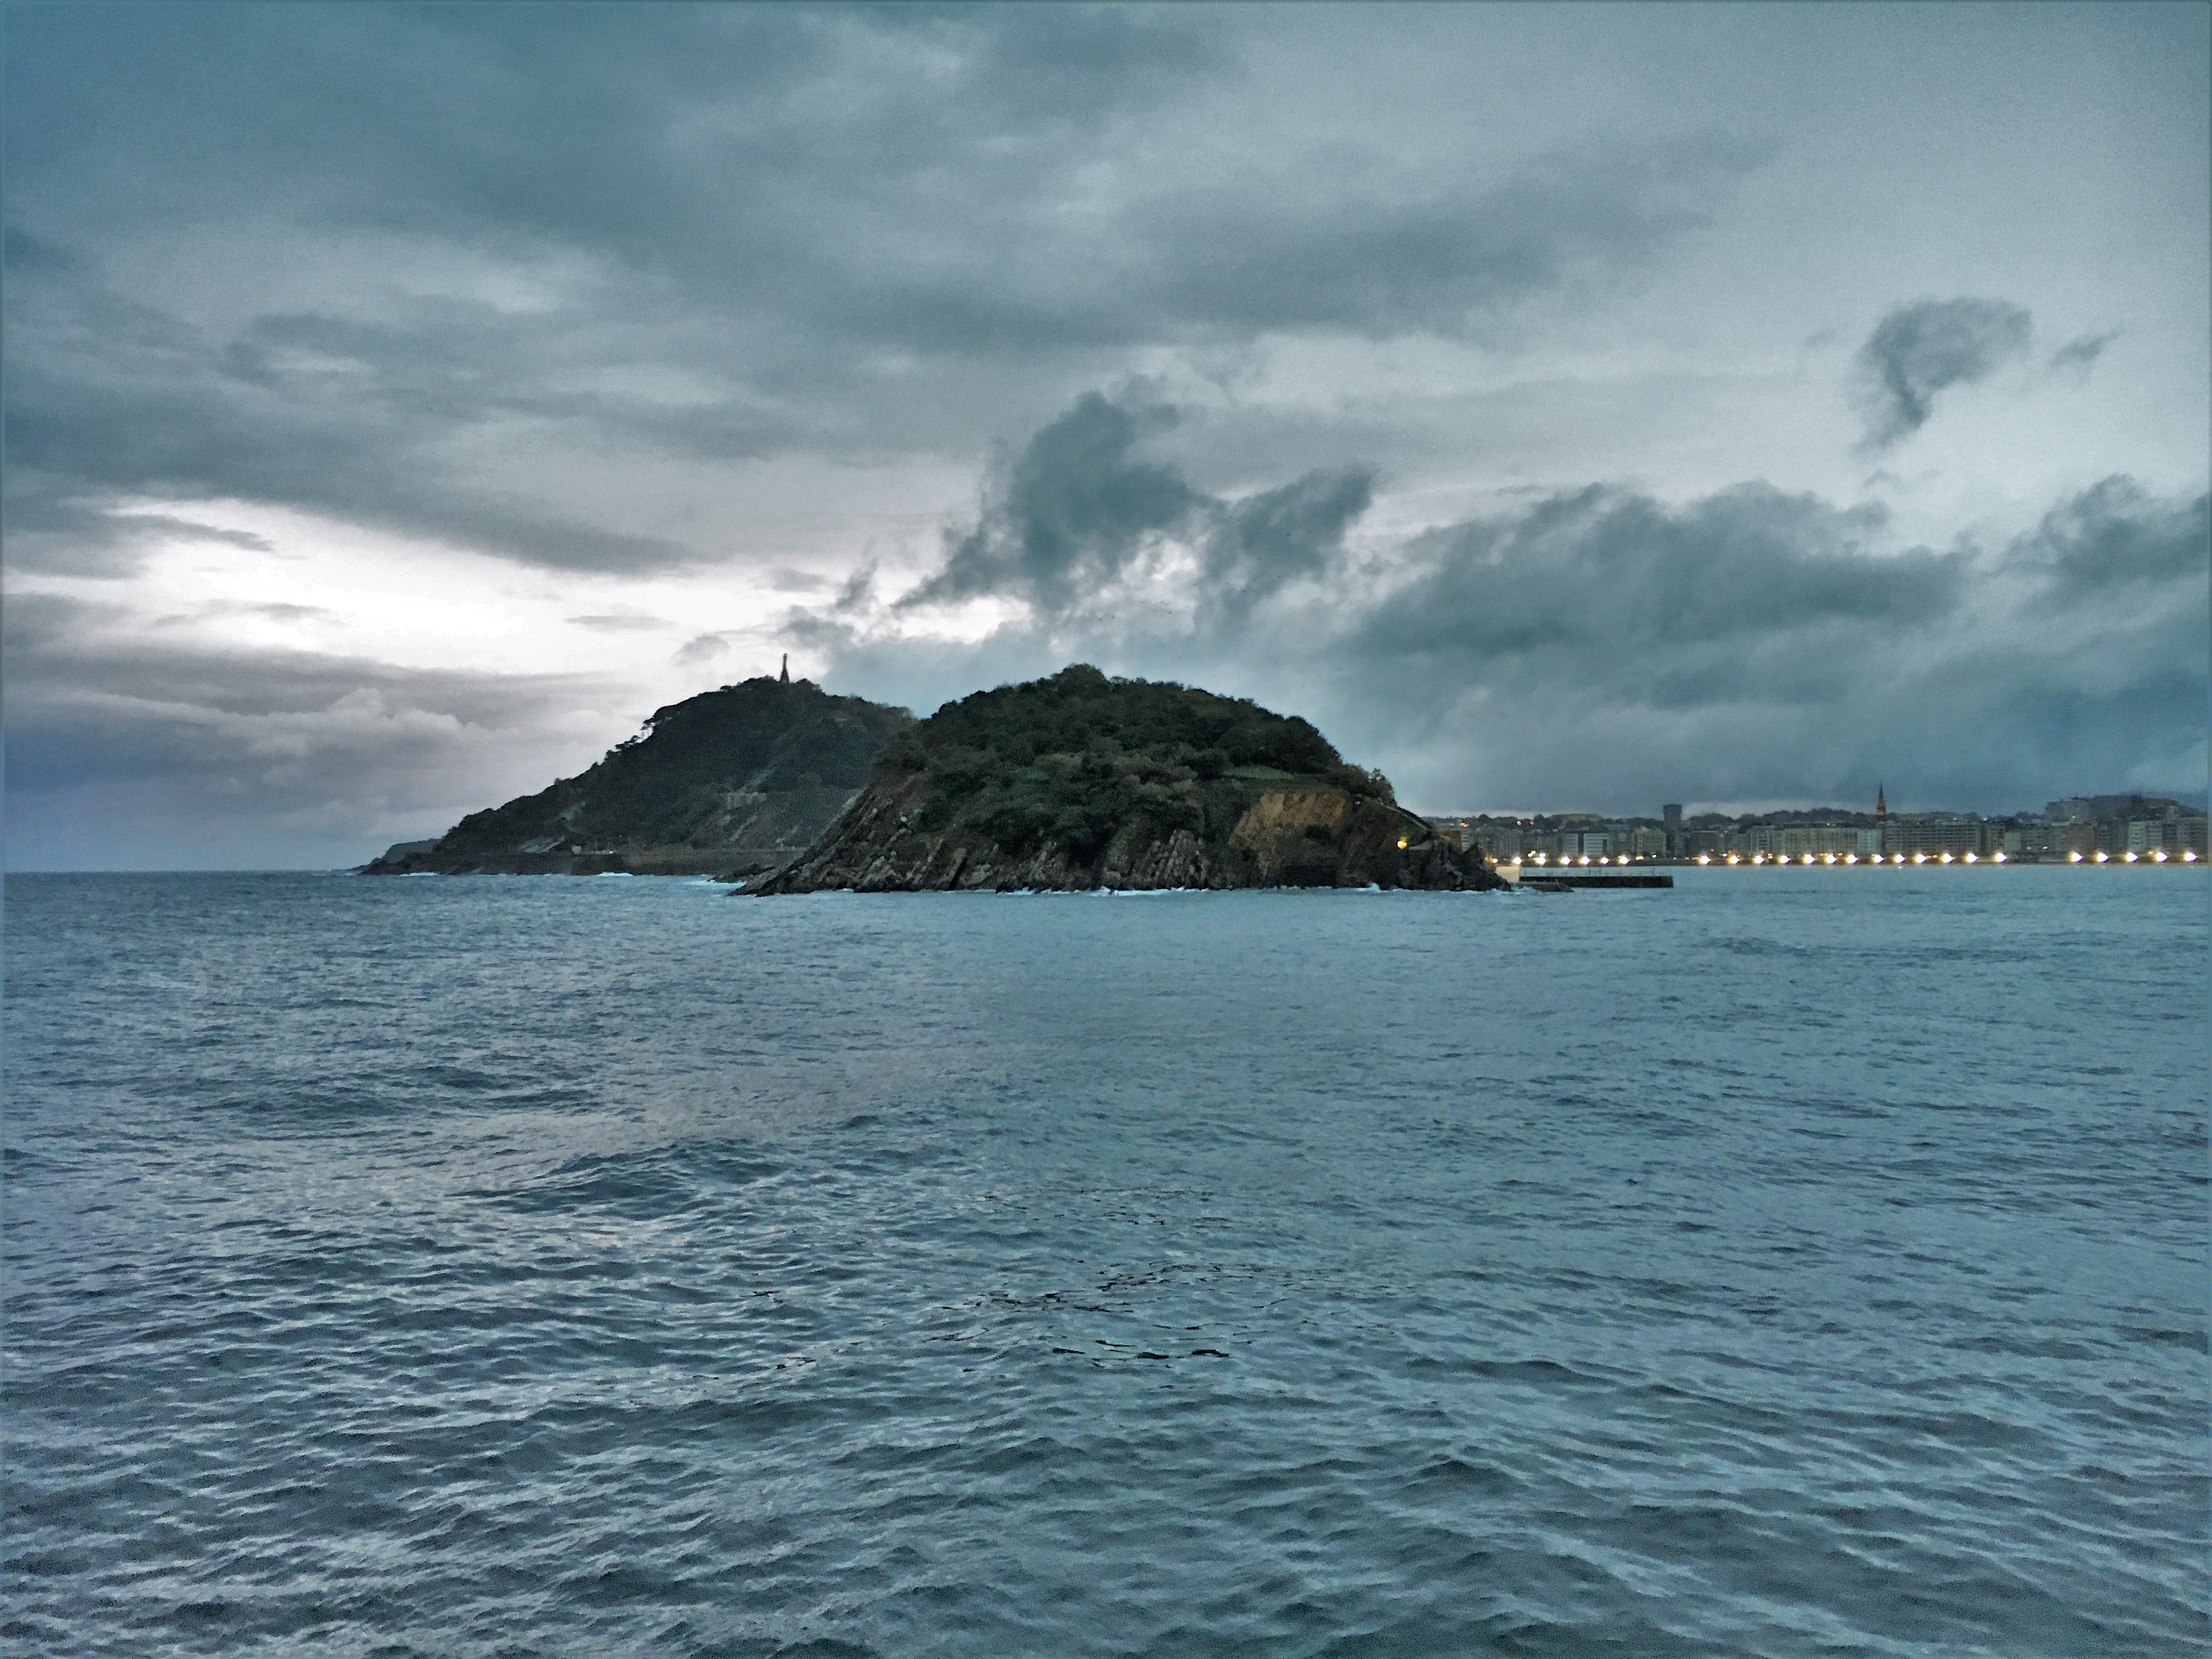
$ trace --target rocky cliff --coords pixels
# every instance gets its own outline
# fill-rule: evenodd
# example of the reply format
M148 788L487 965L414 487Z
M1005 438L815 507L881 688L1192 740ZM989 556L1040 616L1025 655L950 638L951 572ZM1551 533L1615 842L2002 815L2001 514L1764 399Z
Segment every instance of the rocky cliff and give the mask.
M866 786L803 858L750 884L745 891L768 894L848 888L868 890L1365 886L1468 889L1503 885L1477 854L1462 854L1395 803L1387 780L1346 763L1312 726L1244 702L1176 685L1109 678L1079 665L1048 679L975 695L902 732L887 746Z
M866 784L884 745L915 723L908 711L826 694L811 682L763 678L720 689L655 711L642 732L584 772L538 793L467 817L439 840L397 845L367 869L373 873L749 873L785 864L819 838Z

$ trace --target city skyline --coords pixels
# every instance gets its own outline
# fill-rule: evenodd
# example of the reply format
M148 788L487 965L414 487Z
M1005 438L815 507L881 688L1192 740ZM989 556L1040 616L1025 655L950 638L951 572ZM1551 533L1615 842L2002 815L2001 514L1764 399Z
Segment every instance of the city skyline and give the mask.
M1889 805L1888 813L1899 817L1942 816L2011 817L2051 815L2069 802L2119 801L2132 798L2172 801L2185 811L2204 813L2210 792L2202 790L2168 795L2143 791L2057 797L2040 805L1973 809L1948 805ZM1685 819L1711 816L1735 820L1791 814L1876 817L1876 803L1860 807L1832 799L1765 802L1710 802L1692 799L1671 803L1680 808ZM1529 820L1583 818L1661 822L1668 803L1661 803L1659 812L1602 811L1581 808L1478 808L1429 811L1425 816L1440 819L1487 817Z
M1875 810L1801 809L1753 815L1686 813L1680 803L1664 804L1659 817L1572 813L1527 816L1436 815L1429 820L1466 848L1478 848L1496 864L1767 864L1826 865L1954 863L2196 864L2212 855L2212 841L2203 805L2142 794L2063 798L2034 811L2007 814L1887 810L1878 791Z

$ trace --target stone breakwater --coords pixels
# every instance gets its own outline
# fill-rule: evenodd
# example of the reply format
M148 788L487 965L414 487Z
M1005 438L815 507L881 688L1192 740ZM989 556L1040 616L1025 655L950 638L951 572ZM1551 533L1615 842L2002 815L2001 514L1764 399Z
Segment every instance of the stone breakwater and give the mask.
M915 780L870 787L809 853L786 867L756 878L741 891L763 895L849 889L860 891L1227 889L1275 887L1385 887L1440 890L1487 890L1504 885L1477 853L1462 853L1437 837L1421 819L1389 803L1321 787L1267 790L1259 793L1225 836L1209 836L1186 828L1157 834L1130 826L1113 835L1100 853L1087 854L1058 839L1011 850L972 829L925 830L927 788Z

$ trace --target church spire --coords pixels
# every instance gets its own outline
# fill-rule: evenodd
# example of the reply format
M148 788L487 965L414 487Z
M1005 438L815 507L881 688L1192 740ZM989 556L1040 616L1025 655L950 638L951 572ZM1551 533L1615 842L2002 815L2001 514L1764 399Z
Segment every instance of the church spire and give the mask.
M1877 799L1875 805L1875 814L1878 823L1886 821L1887 815L1885 788L1881 784L1878 784Z
M788 653L784 653L782 657L782 665L780 678L780 683L787 684L790 683L790 678L788 671Z

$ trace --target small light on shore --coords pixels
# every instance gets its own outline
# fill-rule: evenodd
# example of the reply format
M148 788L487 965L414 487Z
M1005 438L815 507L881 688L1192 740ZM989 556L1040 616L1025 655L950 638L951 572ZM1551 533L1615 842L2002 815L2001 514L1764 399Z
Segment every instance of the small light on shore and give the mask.
M2094 854L2094 863L2102 864L2109 862L2109 854L2101 849Z
M2006 854L2001 849L1992 854L1992 861L2000 864L2006 862Z
M1912 862L1917 866L1926 862L1926 855L1922 853L1915 853L1912 856Z
M2083 855L2080 851L2076 850L2069 853L2069 861L2075 864L2078 864L2083 861Z
M1843 861L1848 866L1854 866L1857 861L1856 854L1844 854Z
M1705 854L1698 854L1697 862L1701 866L1706 866L1711 864L1711 855Z
M1971 865L1978 862L1978 855L1970 851L1964 854L1963 861L1966 864Z
M2163 863L2167 861L2167 854L2162 849L2153 851L2152 857L2154 862Z
M2131 864L2138 861L2138 856L2134 851L2128 851L2124 855L2124 861Z
M2184 861L2189 863L2197 862L2197 855L2194 848L2185 850L2182 855Z

